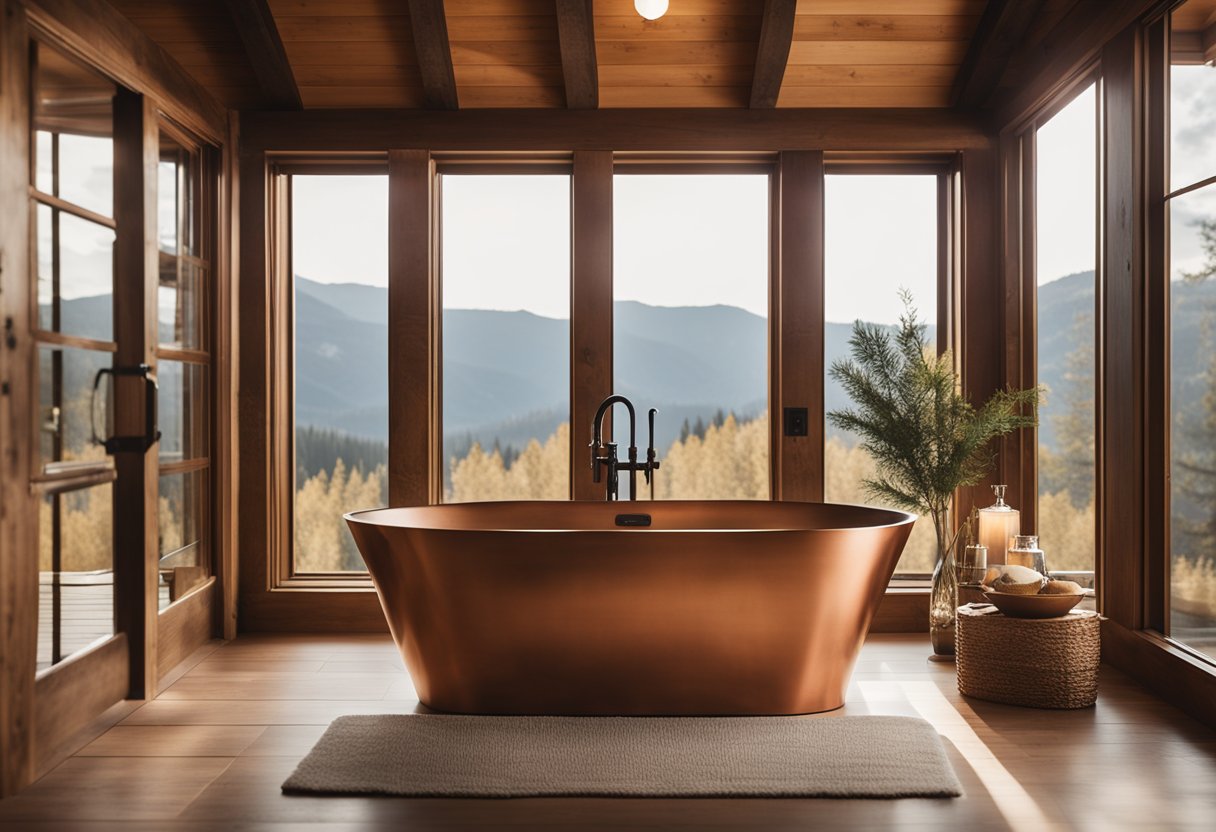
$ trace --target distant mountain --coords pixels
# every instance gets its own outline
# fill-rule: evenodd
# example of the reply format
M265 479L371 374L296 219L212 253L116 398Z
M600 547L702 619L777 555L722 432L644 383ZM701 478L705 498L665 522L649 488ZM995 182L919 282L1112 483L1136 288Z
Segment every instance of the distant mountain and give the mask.
M616 391L630 397L639 409L639 444L645 442L644 413L649 406L660 408L657 442L663 448L676 438L685 419L709 421L719 408L749 418L766 408L768 336L766 319L735 307L655 307L628 301L614 304ZM445 310L442 321L444 342L443 412L450 453L463 451L472 441L520 448L532 436L546 437L569 416L569 323L521 311ZM387 290L360 284L323 284L296 278L296 414L298 423L381 441L387 439ZM1064 389L1069 355L1085 347L1086 328L1077 320L1094 309L1093 272L1071 275L1038 287L1040 380L1049 388L1049 404L1040 435L1049 446L1056 440L1051 405ZM1211 349L1205 345L1203 311L1216 307L1216 284L1173 284L1174 365L1172 377L1185 408L1194 407L1207 390L1203 372ZM64 301L61 313L65 332L106 337L111 298L101 296ZM847 355L851 324L830 322L825 327L825 366ZM84 392L91 386L92 363L65 362L67 389ZM842 391L829 378L825 383L825 403L829 411L849 405ZM162 423L178 418L172 401L162 402ZM574 426L576 440L591 430L589 425Z

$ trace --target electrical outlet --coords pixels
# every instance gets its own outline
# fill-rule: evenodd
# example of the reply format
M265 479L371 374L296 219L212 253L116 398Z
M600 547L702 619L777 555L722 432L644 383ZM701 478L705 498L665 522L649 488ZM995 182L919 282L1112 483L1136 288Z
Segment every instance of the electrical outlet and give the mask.
M804 407L785 407L784 412L784 435L794 437L808 435L809 420L808 409Z

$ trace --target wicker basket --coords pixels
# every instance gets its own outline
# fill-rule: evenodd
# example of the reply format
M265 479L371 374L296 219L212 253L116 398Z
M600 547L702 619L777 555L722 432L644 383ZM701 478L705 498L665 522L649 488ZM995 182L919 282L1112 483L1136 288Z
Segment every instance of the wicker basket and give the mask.
M956 653L958 690L964 695L995 702L1038 708L1073 709L1093 706L1096 700L1100 647L1100 616L1092 611L1074 611L1065 616L1048 619L1023 619L1007 617L990 607L982 608L960 607L957 614Z

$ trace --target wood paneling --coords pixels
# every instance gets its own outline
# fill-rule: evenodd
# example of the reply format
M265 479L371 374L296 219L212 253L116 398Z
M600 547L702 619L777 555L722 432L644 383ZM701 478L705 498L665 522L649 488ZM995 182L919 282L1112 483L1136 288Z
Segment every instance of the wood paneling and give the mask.
M424 150L404 150L389 152L389 227L394 229L389 241L389 400L398 404L390 411L389 438L389 500L391 505L428 505L439 501L438 464L441 444L437 408L439 400L438 353L439 336L438 305L438 277L436 269L434 167L429 153Z
M781 153L779 169L779 242L778 277L773 283L779 299L777 316L771 324L776 329L775 350L770 360L775 366L776 391L770 410L770 430L774 445L776 499L822 501L824 492L824 424L821 416L824 410L824 204L822 151L790 151ZM804 407L811 416L806 437L784 436L783 411L785 407Z
M1105 141L1100 190L1102 197L1099 268L1101 337L1098 354L1099 401L1097 407L1098 511L1099 590L1103 615L1131 630L1143 628L1145 479L1143 417L1144 372L1143 361L1144 335L1143 300L1145 296L1142 113L1142 62L1138 32L1134 27L1127 29L1103 48L1102 131Z
M0 735L0 798L14 792L33 776L32 749L38 606L37 528L38 506L29 489L30 457L36 447L29 405L36 393L34 348L30 336L29 225L28 34L22 10L13 0L0 0L0 216L0 323L4 330L0 342L0 589Z
M572 109L593 109L598 106L598 78L592 0L557 0L556 8L562 66L566 97L566 106Z
M984 4L945 0L918 2L868 2L848 3L802 0L798 5L786 77L777 105L781 107L949 107L951 88ZM902 67L916 68L909 73Z
M763 15L751 88L750 103L751 108L770 108L776 105L787 66L794 30L795 11L796 5L795 0L766 0Z
M585 107L594 106L594 72L588 77L588 70L596 67L596 56L591 35L591 21L576 37L562 44L567 35L559 36L559 21L573 22L569 8L583 5L583 0L536 2L532 0L477 0L477 2L450 3L445 6L454 67L462 107L544 107L559 108L565 106ZM563 76L563 61L571 58L582 67L579 75ZM568 45L577 47L577 53L563 54ZM571 80L578 86L572 90L568 85Z
M239 513L239 422L237 404L239 354L237 288L241 218L239 213L240 189L237 148L239 144L239 114L231 114L227 141L220 154L221 166L217 194L218 212L216 262L216 309L214 358L216 399L214 418L216 448L212 458L215 477L215 545L212 566L219 583L217 602L213 606L217 619L216 634L226 639L235 637L237 630L239 571L238 521Z
M722 0L712 3L672 3L667 15L655 21L645 21L634 10L632 0L602 0L595 4L596 45L601 68L628 66L657 72L684 65L703 66L712 72L727 67L755 68L764 4L750 0ZM709 89L695 78L668 75L662 84L644 79L636 85L615 84L611 91L601 89L601 107L683 106L688 107L747 107L751 96L751 77L731 86L719 84ZM657 95L665 103L655 104Z
M158 682L196 650L212 638L212 606L216 590L215 578L210 578L207 583L159 612L158 616L157 657L156 661Z
M157 245L157 168L159 161L158 115L151 99L121 89L114 99L114 214L117 225L114 249L114 293L115 367L131 368L143 364L156 370L159 263ZM151 697L156 690L158 549L158 444L148 449L121 451L113 455L117 476L113 489L114 511L114 549L115 611L117 631L127 634L131 662L129 693L133 698ZM117 376L114 383L114 430L116 436L142 436L145 432L146 397L151 394L142 376Z
M406 4L380 0L364 2L300 2L296 0L268 0L305 107L420 107L423 103L423 92L413 40L414 36Z
M132 661L129 655L129 639L125 633L120 633L100 644L74 655L38 676L36 683L35 721L33 726L34 776L41 776L63 755L65 744L72 742L79 731L108 708L126 697L129 685L128 666Z
M571 493L574 499L603 499L604 485L593 482L588 448L582 440L590 442L593 418L600 403L613 392L613 244L611 232L613 209L613 155L609 150L575 152L572 183L571 392ZM611 416L605 420L605 436L611 436Z
M348 111L243 114L242 137L247 149L307 151L383 151L393 148L499 151L594 150L609 147L617 151L674 152L819 149L884 151L965 150L988 148L993 141L980 120L973 115L908 109L879 111L833 109L811 112L779 110L718 111L695 109L670 111L612 110L602 108L594 111L553 111L465 110L451 113Z
M266 105L276 109L300 109L303 104L277 27L266 0L225 0L233 23L244 46L246 54L264 98Z

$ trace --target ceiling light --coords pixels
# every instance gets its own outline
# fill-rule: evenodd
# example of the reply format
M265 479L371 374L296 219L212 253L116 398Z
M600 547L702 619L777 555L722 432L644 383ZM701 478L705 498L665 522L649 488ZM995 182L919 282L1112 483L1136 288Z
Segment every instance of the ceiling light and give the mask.
M656 20L664 15L668 10L669 0L634 0L635 9L639 15L648 20Z

